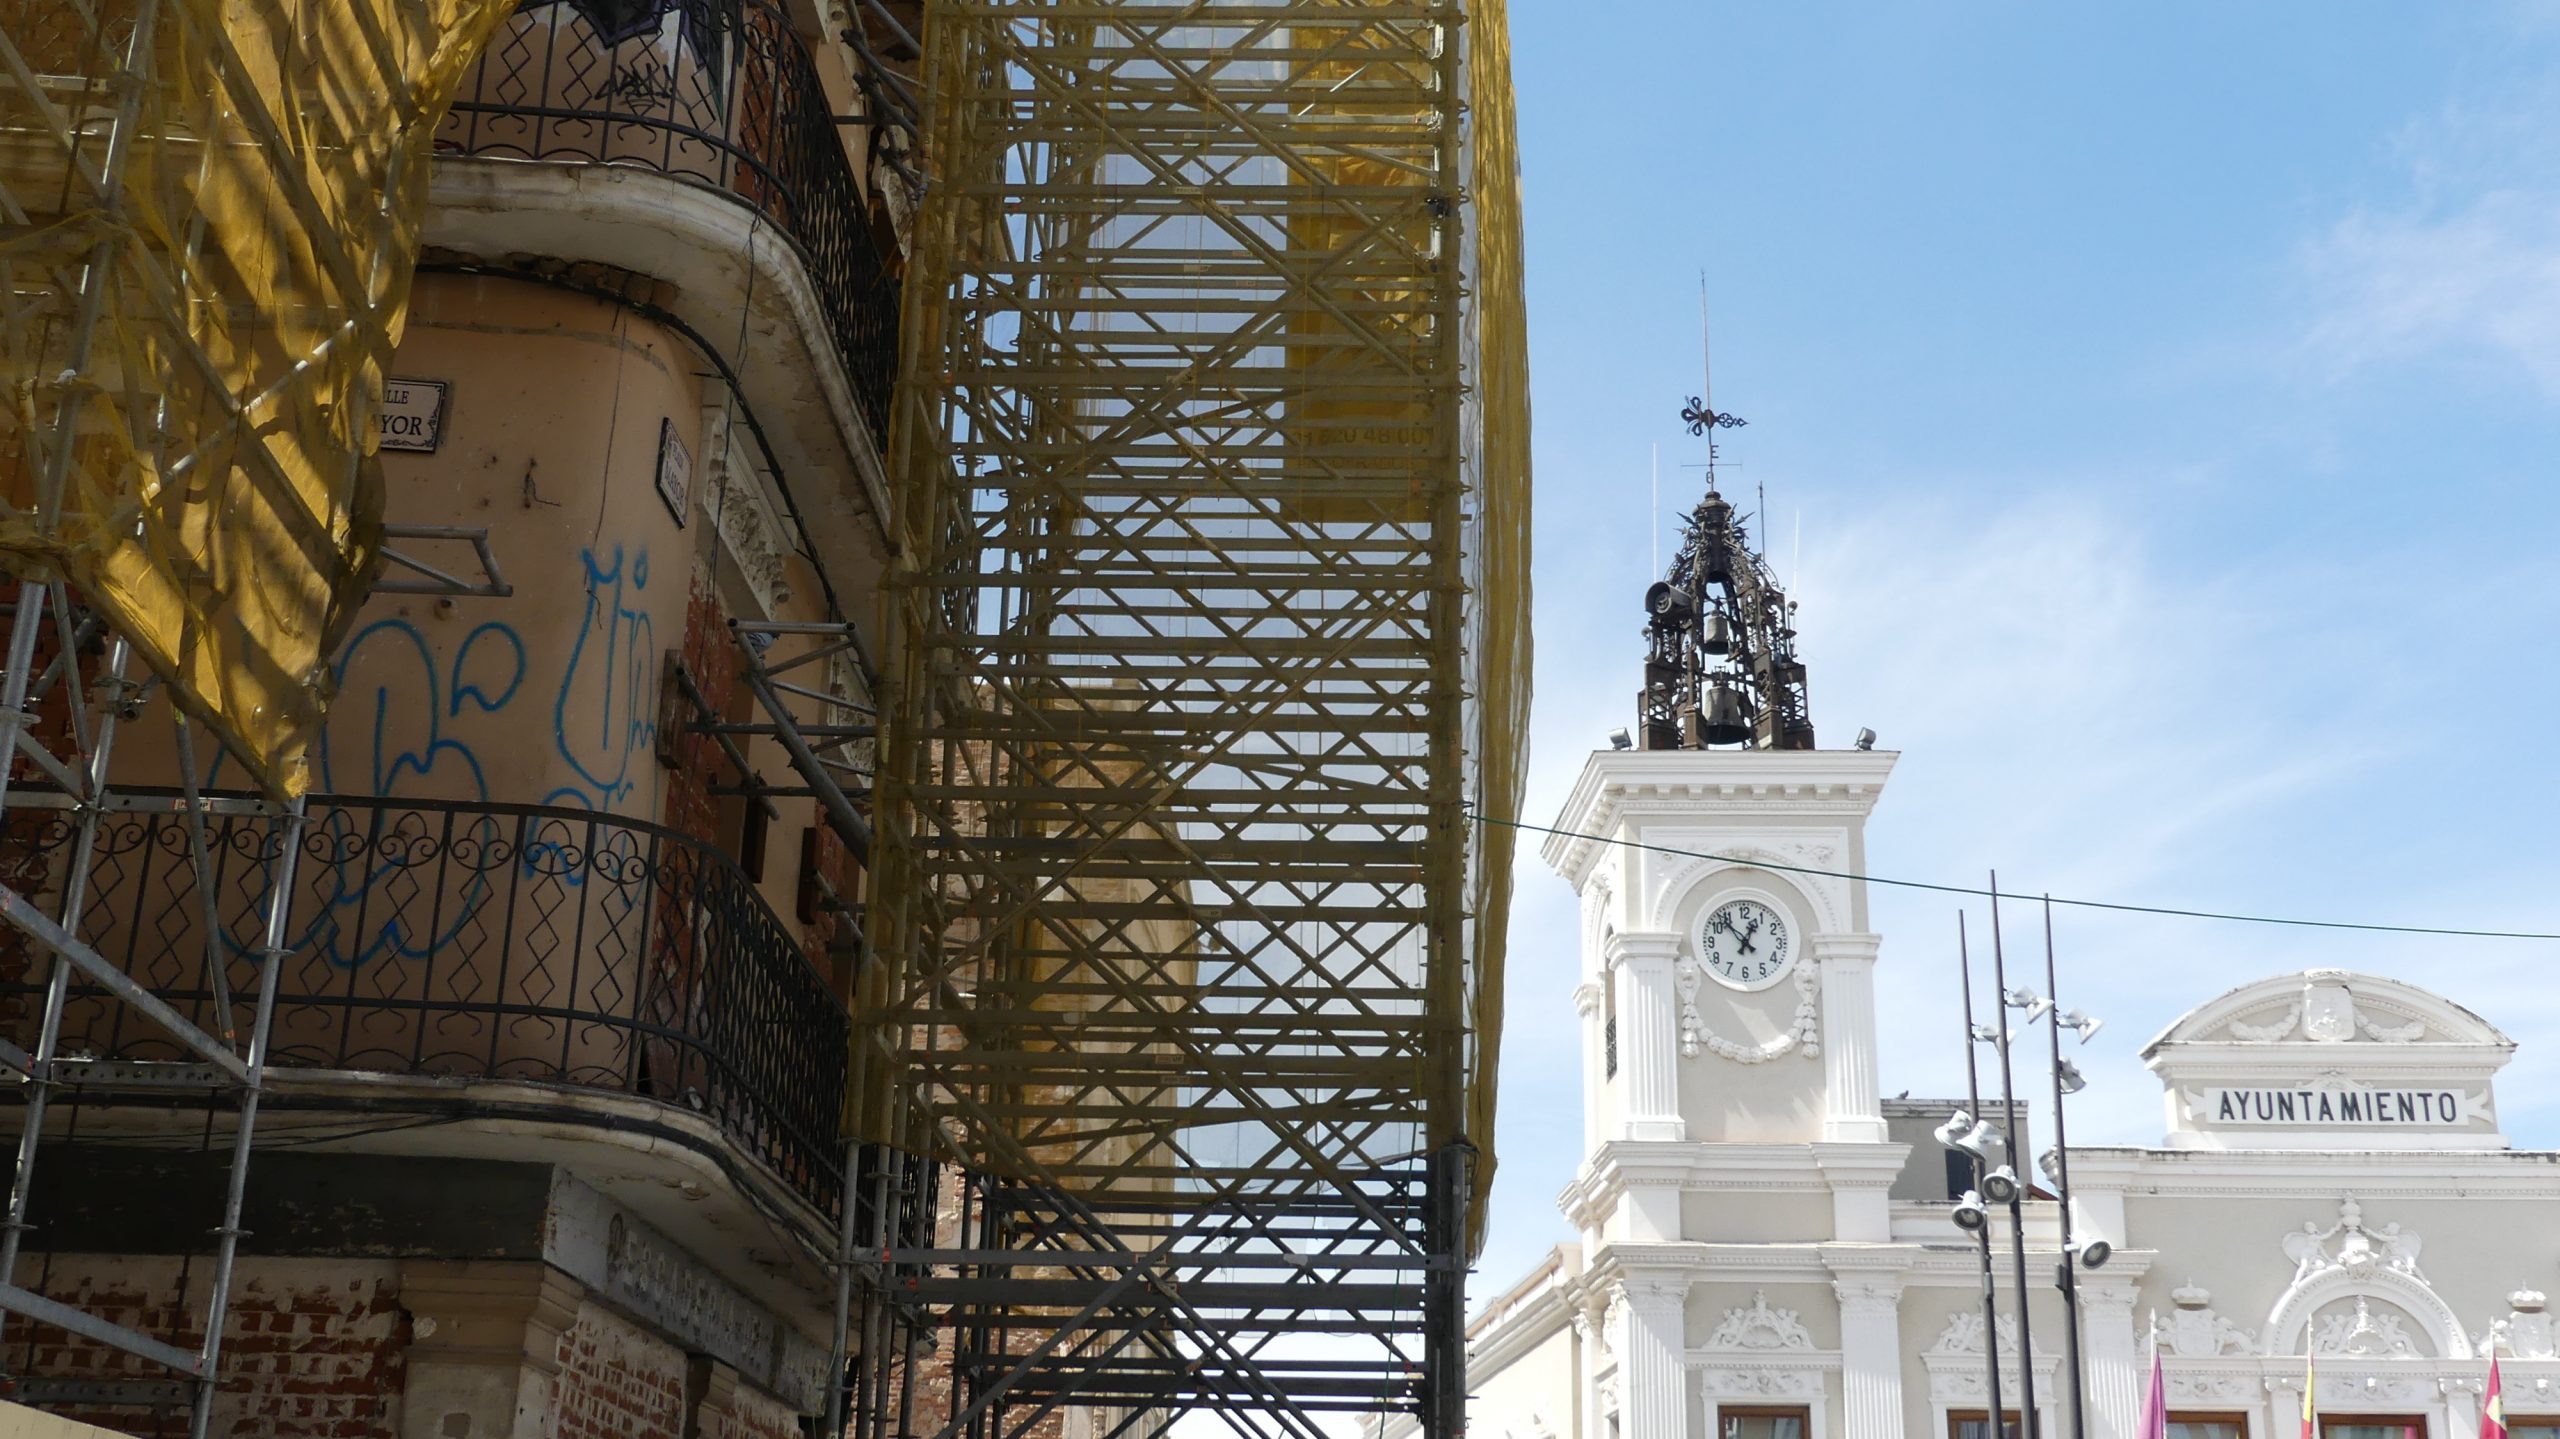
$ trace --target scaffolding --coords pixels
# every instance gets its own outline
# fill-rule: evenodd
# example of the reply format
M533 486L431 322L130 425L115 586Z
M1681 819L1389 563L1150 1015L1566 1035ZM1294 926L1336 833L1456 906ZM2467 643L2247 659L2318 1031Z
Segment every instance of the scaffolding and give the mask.
M0 445L0 567L14 574L0 692L0 911L7 961L43 978L32 1047L0 1046L22 1120L0 1239L0 1314L74 1333L170 1377L10 1390L27 1400L185 1407L195 1439L207 1433L303 824L304 757L326 713L332 654L385 551L373 431L383 368L401 331L424 199L430 137L455 82L509 7L501 0L359 0L313 7L240 7L213 0L29 0L0 18ZM41 1147L57 1111L93 1094L150 1092L230 1114L228 1174L201 1295L180 1294L162 1331L76 1308L18 1283ZM109 816L152 808L179 814L201 912L177 920L199 930L210 1015L193 1021L91 947L90 864ZM178 798L116 792L115 742L155 693L170 699ZM121 1006L183 1058L104 1062L60 1051L73 998ZM396 553L407 593L504 594L482 536L424 528L403 539L471 542L486 576L473 582ZM202 791L197 731L207 729L266 795L213 797ZM224 854L208 835L213 815L265 817L261 836ZM263 875L226 914L213 875L245 859Z
M1463 1271L1481 1235L1509 851L1469 810L1508 817L1517 801L1526 678L1527 425L1516 181L1502 7L1456 0L1273 0L1177 5L1088 0L941 0L926 7L924 150L935 180L919 225L891 459L900 560L894 577L851 1129L877 1149L848 1409L861 1436L1008 1439L1036 1433L1157 1434L1184 1416L1237 1434L1318 1437L1343 1414L1410 1414L1435 1439L1463 1423ZM940 1195L893 1176L931 1159L957 1175Z

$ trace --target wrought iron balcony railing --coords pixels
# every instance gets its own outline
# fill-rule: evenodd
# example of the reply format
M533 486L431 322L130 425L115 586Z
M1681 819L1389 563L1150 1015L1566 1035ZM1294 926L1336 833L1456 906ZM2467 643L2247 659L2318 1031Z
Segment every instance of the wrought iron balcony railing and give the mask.
M847 375L876 434L885 436L896 363L900 286L886 266L816 66L781 6L769 0L528 0L500 32L463 87L437 138L441 152L545 162L632 165L721 191L764 216L798 249L815 283Z
M520 805L329 797L310 800L272 1024L271 1063L280 1066L563 1085L654 1099L698 1113L825 1214L835 1215L844 1184L836 1125L847 1076L847 1011L745 875L717 849L662 827L598 813ZM105 816L91 863L80 937L199 1026L218 1033L244 1029L254 1013L263 893L279 822L262 814L218 813L210 818L210 867L224 989L215 988L205 936L207 912L183 818L165 798ZM59 1053L120 1061L186 1058L158 1029L94 986L72 985ZM72 860L72 826L43 813L14 812L0 844L0 871L22 894L58 896ZM0 1030L31 1046L46 976L14 934L0 949Z

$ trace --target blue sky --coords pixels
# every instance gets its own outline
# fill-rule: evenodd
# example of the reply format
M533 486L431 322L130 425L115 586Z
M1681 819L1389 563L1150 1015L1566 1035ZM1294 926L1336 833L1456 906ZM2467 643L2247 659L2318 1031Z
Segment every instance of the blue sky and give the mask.
M1527 819L1549 822L1588 749L1629 716L1649 555L1648 452L1661 446L1664 511L1694 500L1700 451L1675 418L1696 383L1698 271L1713 289L1718 404L1751 422L1727 443L1730 494L1767 486L1774 564L1798 600L1816 724L1831 746L1870 725L1905 755L1871 828L1873 872L1969 883L1997 865L2006 885L2102 899L2389 922L2560 930L2552 812L2560 452L2560 5L1628 3L1515 0L1513 19L1527 201L1537 462L1537 693ZM2073 1106L2074 1140L2145 1143L2161 1130L2160 1091L2136 1051L2183 1009L2248 978L2317 964L2378 970L2435 987L2481 1011L2524 1045L2499 1090L2507 1131L2529 1146L2560 1147L2559 945L2394 938L2072 914L2061 921L2065 997L2109 1021L2081 1059L2093 1085ZM1567 1230L1552 1205L1580 1153L1572 898L1525 845L1513 926L1495 1229L1474 1295L1490 1299ZM1950 899L1878 890L1885 1087L1928 1095L1960 1088Z

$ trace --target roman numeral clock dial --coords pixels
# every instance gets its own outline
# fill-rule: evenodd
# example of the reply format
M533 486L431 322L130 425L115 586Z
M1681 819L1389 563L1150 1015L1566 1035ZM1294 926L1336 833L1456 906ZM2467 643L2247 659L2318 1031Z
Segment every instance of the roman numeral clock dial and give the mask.
M1791 933L1783 916L1770 905L1755 899L1733 899L1714 908L1704 917L1697 938L1698 951L1705 968L1724 985L1748 991L1764 989L1786 976L1794 958Z

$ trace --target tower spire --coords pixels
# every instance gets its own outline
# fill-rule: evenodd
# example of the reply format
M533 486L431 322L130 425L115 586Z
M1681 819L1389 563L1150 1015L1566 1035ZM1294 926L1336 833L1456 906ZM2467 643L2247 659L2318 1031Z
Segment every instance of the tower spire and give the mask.
M1691 749L1738 744L1763 749L1811 749L1815 745L1806 692L1805 668L1795 653L1794 609L1716 483L1716 431L1744 427L1745 419L1713 408L1705 283L1701 274L1702 393L1690 398L1681 415L1691 434L1708 439L1707 493L1685 520L1681 545L1668 571L1645 595L1647 650L1644 685L1639 697L1639 745L1645 749Z

